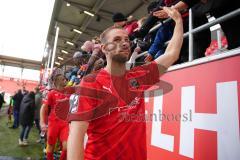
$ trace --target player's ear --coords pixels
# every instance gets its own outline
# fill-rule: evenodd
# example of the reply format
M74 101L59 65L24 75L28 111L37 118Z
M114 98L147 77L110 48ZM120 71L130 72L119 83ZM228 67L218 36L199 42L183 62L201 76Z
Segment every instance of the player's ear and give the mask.
M105 44L101 44L101 48L102 52L106 55L107 53L106 49L107 45Z

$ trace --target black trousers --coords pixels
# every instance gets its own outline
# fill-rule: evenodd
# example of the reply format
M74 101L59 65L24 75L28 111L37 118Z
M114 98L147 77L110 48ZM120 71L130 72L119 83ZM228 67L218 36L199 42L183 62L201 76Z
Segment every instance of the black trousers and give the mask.
M200 58L205 56L205 53L204 55L206 48L210 45L211 39L211 34L209 29L206 29L204 30L194 34L193 37L193 59L195 59ZM187 36L185 39L184 37L183 43L180 54L180 58L179 59L176 63L181 63L186 62L188 61L189 51L189 39ZM194 18L194 24L193 28L195 28L203 24L207 23L207 19L205 17L201 17L199 18ZM184 33L188 32L189 28L189 21L188 17L187 17L183 19L183 25Z
M240 46L240 16L238 16L231 19L230 19L225 22L221 23L221 25L222 29L226 36L228 43L228 49L232 49L236 48Z

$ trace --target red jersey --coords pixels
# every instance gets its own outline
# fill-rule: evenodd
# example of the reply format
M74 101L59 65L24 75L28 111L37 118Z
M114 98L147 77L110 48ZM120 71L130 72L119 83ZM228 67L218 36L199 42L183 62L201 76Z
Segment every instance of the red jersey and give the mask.
M128 33L129 35L133 33L136 28L138 28L138 24L137 21L133 21L129 23L123 27Z
M50 121L57 120L61 120L56 116L55 112L55 109L57 105L61 105L61 103L68 101L69 101L70 94L71 92L69 91L69 89L65 89L62 91L58 91L60 90L52 89L54 90L50 90L47 95L45 99L43 100L43 104L44 104L50 107L50 113L48 117L48 120ZM68 92L69 92L70 92L69 94Z
M152 61L152 63L134 68L127 72L122 76L113 76L103 69L96 74L87 76L83 79L77 92L78 96L78 100L70 106L70 110L69 121L89 121L89 126L87 132L88 136L88 140L85 151L84 158L86 160L147 160L146 147L146 129L145 118L144 95L142 92L159 81L159 71L156 63Z

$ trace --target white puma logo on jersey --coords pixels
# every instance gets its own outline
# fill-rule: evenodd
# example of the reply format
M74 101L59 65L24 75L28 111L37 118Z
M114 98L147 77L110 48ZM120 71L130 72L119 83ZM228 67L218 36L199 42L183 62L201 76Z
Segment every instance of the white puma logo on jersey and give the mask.
M110 87L102 86L104 90L105 89L107 90L111 93L112 93L111 86Z

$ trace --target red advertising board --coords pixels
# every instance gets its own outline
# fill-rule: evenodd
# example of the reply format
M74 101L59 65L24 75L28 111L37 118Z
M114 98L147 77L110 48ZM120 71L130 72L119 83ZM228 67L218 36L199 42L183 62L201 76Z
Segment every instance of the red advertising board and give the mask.
M162 94L163 90L154 91L160 93L151 98L146 98L146 113L155 115L151 121L147 123L148 160L198 160L240 160L240 147L239 120L240 114L239 109L240 95L240 56L235 56L198 65L169 72L162 76L161 79L171 84L173 88L170 92Z

